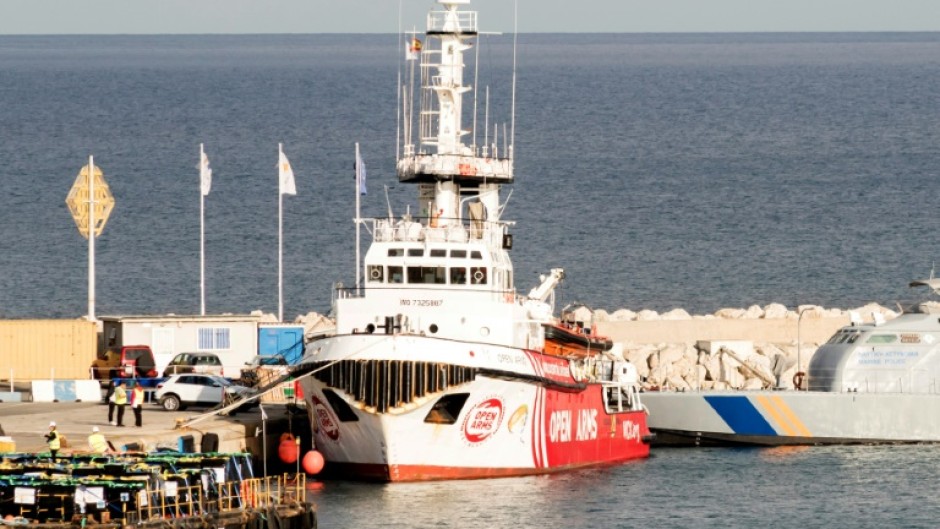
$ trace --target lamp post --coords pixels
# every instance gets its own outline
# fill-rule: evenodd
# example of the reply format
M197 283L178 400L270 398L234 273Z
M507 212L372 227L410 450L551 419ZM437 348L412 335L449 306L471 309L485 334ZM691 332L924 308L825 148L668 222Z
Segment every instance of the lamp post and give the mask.
M259 400L259 408L261 412L262 424L262 434L263 456L263 475L266 483L267 473L267 441L266 424L268 416L267 415L262 404L261 404Z

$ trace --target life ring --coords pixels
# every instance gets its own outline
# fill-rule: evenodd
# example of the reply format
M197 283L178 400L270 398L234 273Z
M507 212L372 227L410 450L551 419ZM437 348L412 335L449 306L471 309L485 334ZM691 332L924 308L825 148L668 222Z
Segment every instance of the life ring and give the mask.
M381 274L381 270L378 268L373 268L371 272L371 275L372 279L379 279L379 278Z
M479 283L481 282L484 276L483 272L479 270L475 271L477 272L474 272L473 276L476 282Z
M795 389L797 390L801 390L806 374L805 372L799 371L794 374L792 382Z

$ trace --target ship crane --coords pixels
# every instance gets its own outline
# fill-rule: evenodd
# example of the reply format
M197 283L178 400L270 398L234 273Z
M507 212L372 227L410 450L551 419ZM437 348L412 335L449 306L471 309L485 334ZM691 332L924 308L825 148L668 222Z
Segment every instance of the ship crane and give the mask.
M542 283L530 291L528 295L529 299L545 302L554 292L555 287L563 280L565 276L564 269L560 268L552 268L548 276L543 275L540 277Z

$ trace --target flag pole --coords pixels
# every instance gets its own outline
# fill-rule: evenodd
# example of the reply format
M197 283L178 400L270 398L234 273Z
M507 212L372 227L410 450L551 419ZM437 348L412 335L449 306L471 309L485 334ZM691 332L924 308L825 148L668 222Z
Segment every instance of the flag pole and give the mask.
M204 275L205 261L204 224L204 199L205 193L203 179L205 170L203 166L205 157L204 150L204 145L200 142L199 172L200 176L199 183L200 207L200 292L201 296L200 311L200 315L205 316L205 273Z
M282 247L282 220L283 186L280 174L283 169L280 168L280 161L283 157L282 143L279 143L279 161L278 165L279 169L278 186L278 322L283 322L283 285L282 276L283 270Z
M360 182L361 160L359 150L359 142L355 143L355 187L356 213L356 251L355 276L356 294L359 295L360 283L360 227L361 223L360 210Z
M93 156L89 154L89 185L88 189L89 197L88 224L89 255L88 260L88 315L89 321L96 321L95 310L95 223L95 190L94 188L95 176Z

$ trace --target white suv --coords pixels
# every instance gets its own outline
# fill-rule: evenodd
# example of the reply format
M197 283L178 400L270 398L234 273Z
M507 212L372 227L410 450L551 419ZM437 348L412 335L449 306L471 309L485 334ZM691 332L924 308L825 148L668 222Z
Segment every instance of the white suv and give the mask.
M199 374L190 373L173 375L157 385L157 389L154 395L160 405L167 411L181 410L190 405L216 406L233 399L250 395L255 392L250 388L234 384L229 380L217 375ZM258 403L253 401L241 407L235 411L247 410Z

